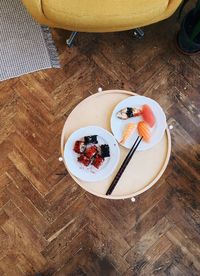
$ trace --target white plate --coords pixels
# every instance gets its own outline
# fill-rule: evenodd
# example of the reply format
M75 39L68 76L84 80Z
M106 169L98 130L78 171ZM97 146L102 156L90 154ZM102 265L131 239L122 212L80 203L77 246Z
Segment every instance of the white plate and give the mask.
M150 106L155 116L156 120L155 126L152 128L150 128L151 133L152 137L151 136L151 141L148 143L144 141L141 142L138 148L140 151L149 149L151 148L159 142L162 138L164 134L166 127L166 117L164 112L160 105L155 101L147 97L143 96L131 96L124 100L119 103L115 108L112 114L111 119L111 127L113 134L118 142L122 140L122 138L123 132L126 126L129 122L132 122L137 124L138 122L143 120L141 116L130 118L126 120L122 120L116 117L117 112L124 108L129 107L134 107L138 108L142 107L142 105L146 104ZM130 137L123 146L124 146L129 149L131 148L134 142L138 135L137 129Z
M65 145L64 152L64 160L67 167L70 172L75 176L84 181L91 182L96 182L101 181L105 179L111 175L115 169L119 161L120 157L120 152L118 144L114 137L111 133L104 129L100 127L94 126L90 126L81 128L74 132L68 139ZM104 144L108 144L110 149L110 157L106 158L102 166L98 169L91 165L87 167L83 166L82 164L77 161L78 154L73 151L74 145L77 140L82 140L84 136L90 136L93 135L98 135L97 138L99 145Z

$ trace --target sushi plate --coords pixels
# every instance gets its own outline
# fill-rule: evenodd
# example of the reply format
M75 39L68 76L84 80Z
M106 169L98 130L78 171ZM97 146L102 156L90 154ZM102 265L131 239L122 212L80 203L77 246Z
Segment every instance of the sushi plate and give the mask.
M79 103L72 111L69 115L63 127L61 138L61 153L64 164L69 173L76 183L82 187L83 189L96 196L108 199L122 199L134 197L144 192L154 186L166 169L170 157L171 149L171 136L168 127L166 127L163 137L154 147L144 151L137 151L134 155L119 181L114 191L110 196L106 196L106 192L121 165L129 150L126 148L119 145L120 153L120 159L118 164L112 174L107 178L101 181L93 182L84 181L72 174L68 167L68 166L64 157L65 144L73 132L80 128L89 126L90 125L95 125L103 128L111 132L110 121L113 111L120 102L133 96L138 96L132 92L123 90L107 90L91 95Z
M140 151L147 150L153 147L160 142L165 132L166 126L166 117L164 112L160 105L155 101L147 97L143 96L132 96L120 102L114 109L111 118L111 127L113 134L118 142L122 141L122 136L125 129L128 123L132 122L132 123L136 124L143 120L142 116L133 117L126 120L119 119L116 114L121 110L127 107L143 108L141 107L145 104L151 107L152 110L155 117L155 125L150 130L151 134L151 138L150 142L146 142L143 140L140 144L137 150ZM134 142L138 135L138 131L136 129L123 145L124 146L129 149L131 148Z
M111 133L104 129L100 127L94 126L86 126L88 127L81 128L72 133L68 139L65 145L64 152L64 159L68 169L72 174L81 180L91 182L101 181L107 178L112 174L116 167L119 161L120 157L120 152L118 144L114 137ZM77 159L79 155L73 150L75 142L81 140L86 136L91 136L93 135L97 135L97 140L99 145L107 144L109 147L110 157L105 158L103 164L97 169L91 165L87 166L82 165Z

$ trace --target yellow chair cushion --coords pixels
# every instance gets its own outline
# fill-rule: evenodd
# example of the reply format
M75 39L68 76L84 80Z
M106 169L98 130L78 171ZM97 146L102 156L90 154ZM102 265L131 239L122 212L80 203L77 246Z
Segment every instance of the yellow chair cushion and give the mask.
M72 30L102 32L114 31L131 29L133 26L136 27L147 25L163 14L167 9L170 0L99 0L41 0L41 7L44 15L47 20L59 26L65 26L66 29Z

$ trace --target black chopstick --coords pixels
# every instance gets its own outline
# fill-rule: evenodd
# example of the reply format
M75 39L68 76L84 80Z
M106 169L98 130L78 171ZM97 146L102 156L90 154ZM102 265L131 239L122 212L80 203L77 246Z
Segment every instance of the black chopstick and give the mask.
M138 136L133 145L131 149L123 162L114 179L111 184L106 193L106 195L111 195L111 194L116 186L119 180L127 166L132 157L139 145L142 140L143 137Z

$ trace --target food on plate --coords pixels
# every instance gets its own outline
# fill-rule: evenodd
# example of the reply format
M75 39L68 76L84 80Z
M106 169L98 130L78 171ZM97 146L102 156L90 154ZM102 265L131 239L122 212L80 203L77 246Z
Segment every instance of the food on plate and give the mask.
M105 144L104 144L100 146L100 148L101 154L100 152L101 157L106 158L106 157L110 157L110 152L109 145Z
M85 166L89 166L90 162L91 164L91 159L90 159L83 154L82 154L78 157L78 161L84 165Z
M122 144L124 144L127 140L132 134L136 129L137 127L137 125L133 123L130 123L126 125L123 135L122 140L119 142Z
M142 139L146 142L150 142L151 136L149 125L146 122L142 121L140 122L139 122L137 126L139 135L144 138Z
M149 105L145 104L144 106L143 104L142 110L142 114L143 120L147 123L148 123L149 126L152 127L155 125L155 117L151 108Z
M97 135L94 135L90 136L85 136L82 140L78 140L75 142L73 150L79 155L77 159L80 163L86 167L90 165L94 166L95 168L99 169L101 165L102 165L106 158L110 157L110 150L109 145L105 144L100 145L98 144Z
M118 112L116 113L118 114L116 114L119 119L126 120L126 119L138 116L142 115L141 114L141 109L129 107L127 107L123 109Z
M86 147L83 141L76 141L74 147L74 151L77 153L83 153L84 152Z
M103 164L104 160L104 158L98 154L97 154L93 160L92 163L92 165L98 169L99 169L99 167Z
M98 144L97 135L94 135L90 136L85 136L84 139L84 143L85 145L92 144Z
M119 119L125 120L129 118L141 116L143 119L143 121L140 121L137 125L132 122L126 125L122 135L122 139L119 143L123 144L128 140L135 130L137 127L139 135L142 136L144 141L146 142L150 142L151 136L150 126L152 128L155 124L156 121L155 116L150 106L146 104L143 105L143 106L135 108L129 107L122 109L116 114Z
M86 148L85 152L85 156L90 159L96 155L98 151L97 147L94 145L92 146L91 146L87 148Z

